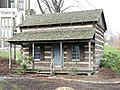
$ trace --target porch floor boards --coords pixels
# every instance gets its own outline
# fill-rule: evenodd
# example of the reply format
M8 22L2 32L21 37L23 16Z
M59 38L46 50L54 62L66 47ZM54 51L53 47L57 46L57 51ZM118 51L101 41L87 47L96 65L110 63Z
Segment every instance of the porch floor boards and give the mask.
M72 73L77 73L77 75L84 74L89 75L90 73L90 75L96 72L94 71L96 70L85 70L75 69L77 70L71 69L64 69L66 68L60 69L56 69L58 68L54 69L53 73L51 70L51 68L39 68L41 69L36 69L32 70L34 69L29 69L25 72L30 73L40 74L41 76L52 75L54 74L52 73L57 74L66 74L70 75ZM18 69L13 69L12 71L16 72Z

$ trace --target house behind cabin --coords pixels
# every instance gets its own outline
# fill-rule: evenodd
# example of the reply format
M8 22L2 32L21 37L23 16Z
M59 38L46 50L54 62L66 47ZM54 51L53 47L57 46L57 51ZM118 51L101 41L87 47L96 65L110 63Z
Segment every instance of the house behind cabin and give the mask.
M17 45L21 45L22 47L22 56L32 57L32 59L33 63L31 64L30 68L36 69L51 68L57 69L61 67L61 71L67 68L71 68L75 67L79 69L79 70L90 71L95 70L99 68L102 57L104 53L103 46L104 48L104 34L107 29L103 11L102 9L96 9L94 10L89 10L72 12L60 13L48 14L44 14L32 16L28 19L26 19L23 23L19 25L21 32L17 34L7 41L11 44Z

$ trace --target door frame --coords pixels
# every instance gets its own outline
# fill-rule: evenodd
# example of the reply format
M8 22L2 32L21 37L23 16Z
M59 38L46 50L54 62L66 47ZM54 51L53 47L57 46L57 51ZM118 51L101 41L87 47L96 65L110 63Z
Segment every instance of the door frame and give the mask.
M51 62L53 58L54 60L54 66L59 66L63 67L64 65L64 48L62 46L62 61L60 58L60 52L61 54L60 49L60 44L52 44L51 47ZM56 45L58 48L59 53L58 51L59 55L59 60L58 58L59 62L59 65L55 65L55 62L54 53L55 55L54 48Z

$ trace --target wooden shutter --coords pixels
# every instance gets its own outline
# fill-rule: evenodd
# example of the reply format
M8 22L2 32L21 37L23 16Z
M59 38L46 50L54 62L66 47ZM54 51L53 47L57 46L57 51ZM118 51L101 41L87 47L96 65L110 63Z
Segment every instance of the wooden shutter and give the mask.
M45 52L44 46L41 46L40 49L40 60L43 61L45 60L44 55L45 57L44 50Z
M80 47L80 60L82 61L86 60L83 58L85 58L85 54L84 51L85 53L84 45L83 45L81 46Z
M72 55L71 46L69 44L67 47L67 61L72 61Z

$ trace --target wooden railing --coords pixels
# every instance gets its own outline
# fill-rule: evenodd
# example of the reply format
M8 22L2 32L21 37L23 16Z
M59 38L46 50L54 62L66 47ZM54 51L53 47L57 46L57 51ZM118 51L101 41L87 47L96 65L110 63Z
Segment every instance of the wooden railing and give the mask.
M51 71L51 75L53 75L54 71L54 58L51 62L50 67Z

